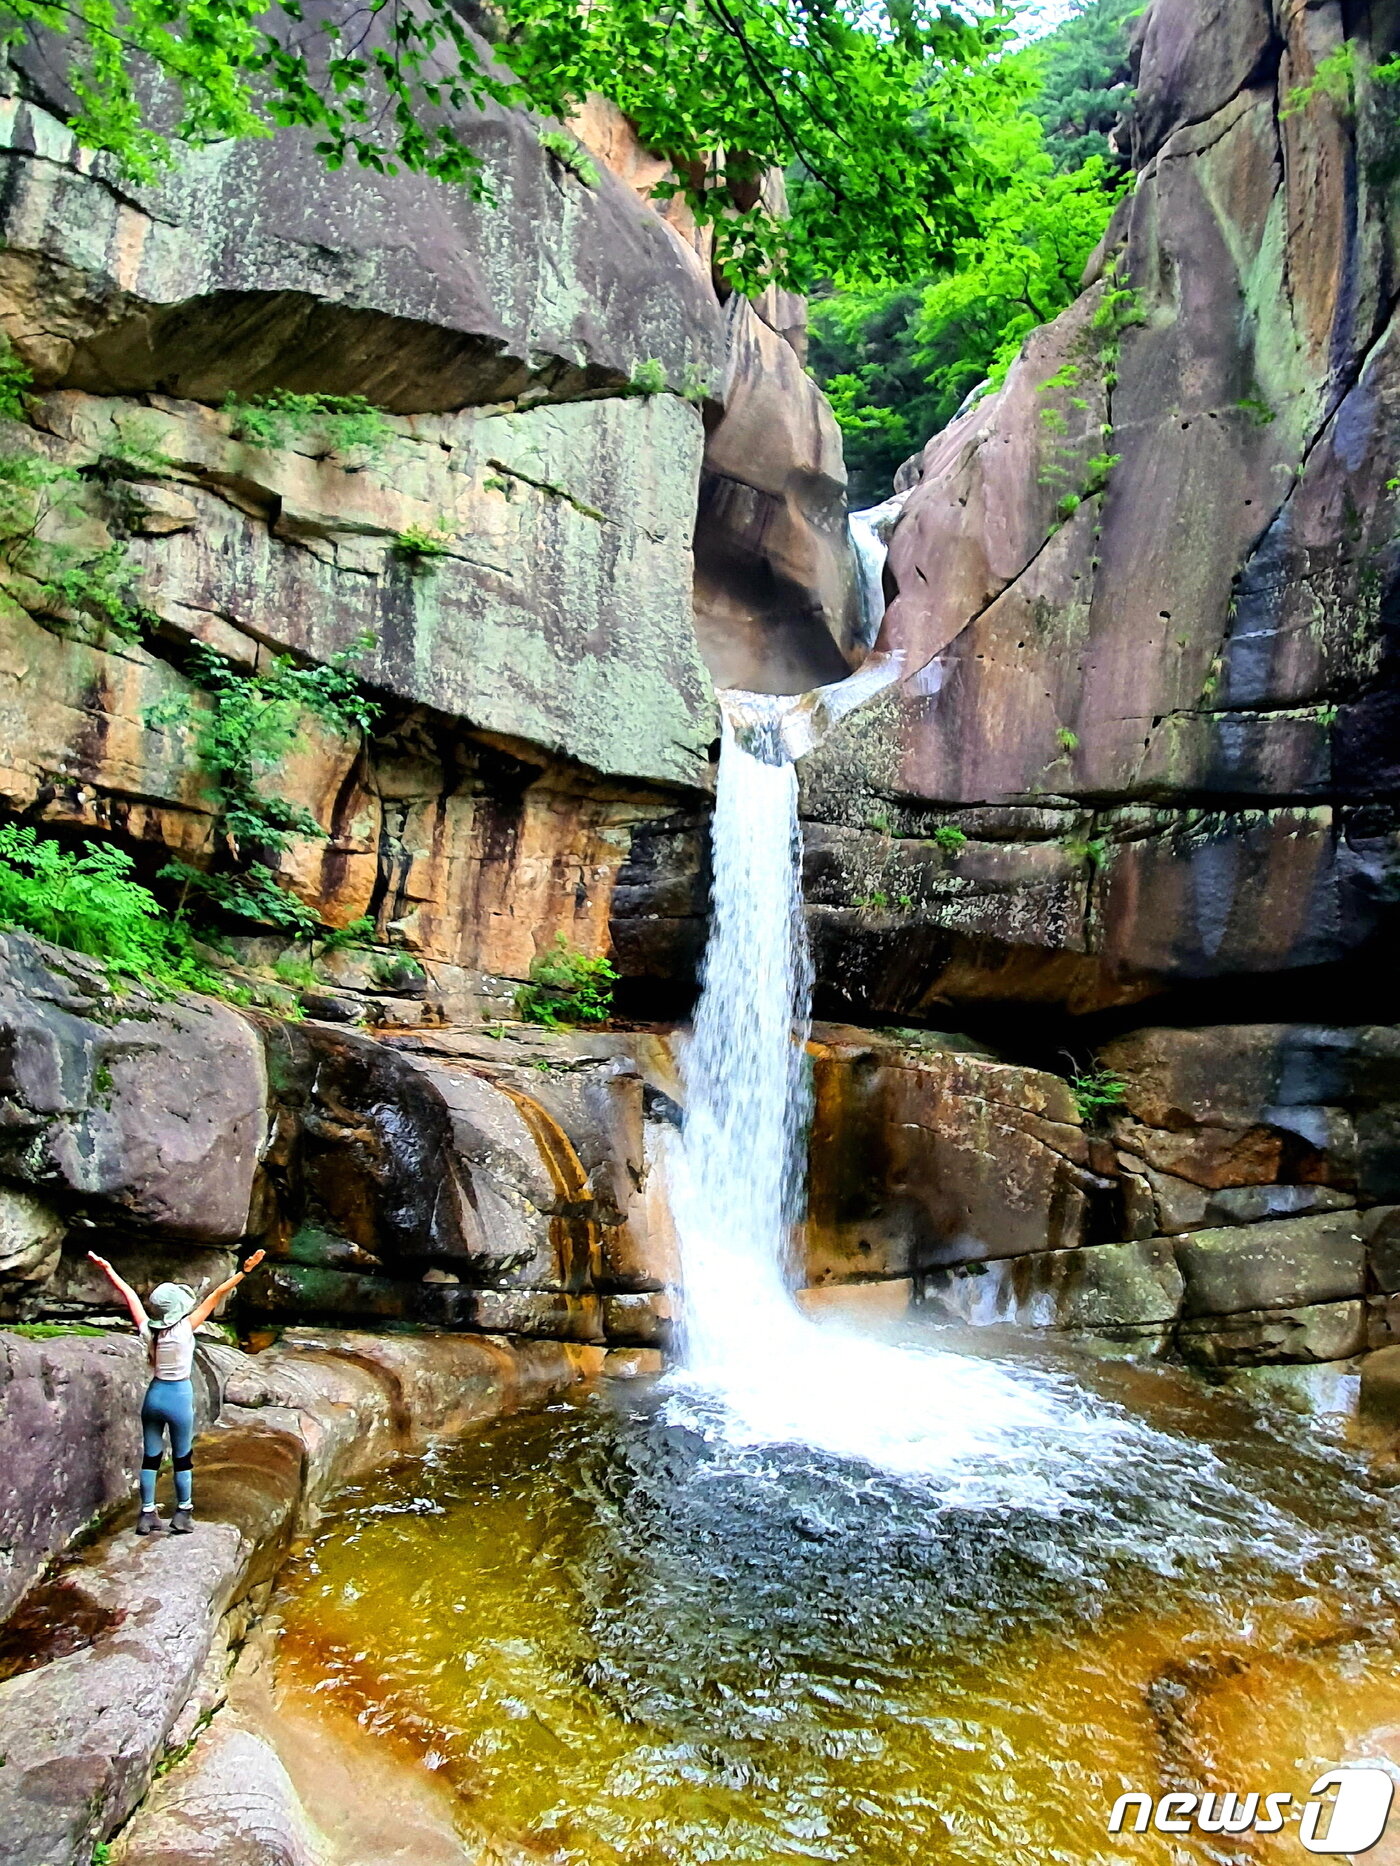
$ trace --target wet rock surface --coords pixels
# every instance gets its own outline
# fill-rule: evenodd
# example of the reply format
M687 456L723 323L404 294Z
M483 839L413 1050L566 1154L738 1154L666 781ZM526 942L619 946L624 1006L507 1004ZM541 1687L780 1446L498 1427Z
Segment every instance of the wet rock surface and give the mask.
M1000 1063L931 1033L909 1033L909 1042L838 1027L817 1026L813 1046L814 1109L805 1244L805 1281L813 1285L854 1276L902 1276L939 1264L1072 1248L1088 1236L1093 1200L1111 1187L1090 1168L1088 1141L1065 1083L1052 1075Z
M871 1311L912 1277L915 1301L937 1318L979 1326L1002 1323L1104 1336L1126 1348L1213 1369L1343 1362L1400 1340L1400 1248L1392 1162L1395 1035L1393 1027L1272 1024L1142 1029L1102 1046L1097 1063L1115 1086L1107 1106L1083 1114L1063 1078L1003 1062L971 1040L924 1031L874 1033L818 1024L812 1036L814 1111L803 1275L813 1295L870 1292Z
M387 1337L305 1329L257 1357L221 1351L228 1401L218 1425L196 1442L196 1528L191 1536L138 1538L125 1526L63 1569L61 1600L53 1591L46 1646L0 1682L0 1819L14 1866L85 1860L143 1796L162 1753L187 1741L180 1715L202 1689L221 1699L219 1656L259 1612L295 1531L306 1528L331 1492L392 1457L544 1399L593 1369L578 1351L560 1345L421 1334ZM7 1539L20 1529L11 1512L27 1511L30 1573L6 1576L20 1584L69 1541L81 1517L107 1514L134 1483L139 1397L147 1374L144 1352L131 1338L98 1342L76 1335L35 1343L0 1331L9 1370L5 1429L30 1449L29 1462L6 1462L15 1477L6 1511ZM227 1831L231 1843L276 1814L254 1771L242 1783L249 1800ZM52 1416L37 1421L25 1414L24 1382L57 1396ZM109 1446L105 1457L85 1446L81 1469L53 1452L74 1440Z
M261 1047L243 1019L214 1000L191 998L161 1002L138 990L117 996L99 965L19 935L0 935L0 1112L3 1116L0 1171L65 1212L108 1223L132 1222L145 1231L205 1243L231 1242L245 1234L266 1094Z

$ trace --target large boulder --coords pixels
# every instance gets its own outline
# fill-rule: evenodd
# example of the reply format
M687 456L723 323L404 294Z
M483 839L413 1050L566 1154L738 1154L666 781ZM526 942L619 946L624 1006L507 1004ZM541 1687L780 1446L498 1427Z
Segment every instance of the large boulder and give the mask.
M53 1273L67 1228L65 1220L52 1206L15 1187L0 1187L0 1290L8 1294L17 1287L44 1282Z
M767 325L746 299L735 293L726 310L728 341L723 418L707 439L696 532L696 625L702 649L717 687L794 694L844 677L863 653L859 574L846 523L845 475L839 431L826 399L806 375L792 346Z
M1112 1121L1124 1166L1146 1173L1169 1231L1268 1215L1260 1201L1285 1196L1299 1209L1309 1196L1327 1206L1323 1185L1368 1206L1400 1196L1400 1133L1393 1110L1400 1095L1400 1034L1393 1027L1296 1024L1244 1024L1186 1028L1146 1027L1102 1046L1099 1062L1124 1082L1124 1112ZM1194 1211L1189 1185L1215 1192ZM1292 1195L1265 1190L1275 1182L1299 1182Z
M592 1189L568 1139L536 1101L496 1084L482 1071L389 1047L361 1035L325 1026L288 1026L263 1018L274 1098L273 1135L265 1157L258 1231L270 1240L273 1260L247 1284L245 1300L269 1313L412 1315L415 1283L436 1269L472 1285L576 1291L590 1282L597 1263L599 1232Z
M1356 1214L1343 1214L1193 1232L1175 1240L1175 1258L1184 1279L1184 1315L1195 1317L1335 1302L1362 1297L1366 1284L1365 1240Z
M1080 1249L1050 1251L932 1271L923 1279L922 1300L933 1316L980 1325L1006 1323L1079 1332L1129 1329L1153 1331L1145 1338L1163 1337L1179 1315L1183 1282L1168 1240L1157 1239L1098 1245Z
M0 1326L0 1461L6 1473L0 1542L0 1621L6 1617L31 1583L78 1532L133 1496L141 1457L139 1410L150 1372L146 1353L133 1334L61 1333L35 1340Z
M162 1000L133 986L116 992L99 964L22 935L0 934L0 1173L70 1214L200 1243L233 1242L246 1232L258 1154L263 1143L266 1082L261 1045L243 1017L213 1000L191 996Z
M1214 1368L1323 1363L1349 1360L1367 1347L1366 1310L1361 1301L1341 1301L1293 1308L1252 1311L1186 1321L1179 1326L1177 1338L1178 1351L1188 1363Z
M157 182L142 187L82 151L61 121L71 103L63 44L47 39L16 52L24 93L7 98L8 170L0 299L13 340L44 380L106 394L157 390L213 403L229 392L277 388L360 395L405 413L625 387L640 364L651 362L678 393L712 388L720 365L720 314L703 269L626 185L605 170L586 181L542 145L536 118L494 106L449 111L454 130L485 164L491 199L408 172L330 171L315 151L315 132L284 129L274 139L225 142L188 152ZM312 0L309 21L335 10Z
M810 1149L803 1281L809 1285L882 1277L898 1278L938 1265L998 1259L1072 1247L1086 1240L1095 1199L1112 1191L1108 1183L1091 1169L1089 1142L1065 1082L1046 1073L997 1062L968 1043L910 1032L907 1039L818 1025L812 1042L814 1105Z

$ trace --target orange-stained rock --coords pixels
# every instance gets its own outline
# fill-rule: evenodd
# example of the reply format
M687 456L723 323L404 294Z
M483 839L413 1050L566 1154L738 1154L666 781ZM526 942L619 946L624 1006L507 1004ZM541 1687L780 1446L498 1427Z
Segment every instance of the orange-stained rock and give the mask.
M682 197L658 198L653 192L658 185L673 180L675 172L666 159L643 147L631 122L615 104L597 94L588 96L569 120L570 127L593 156L630 188L640 201L654 211L708 273L713 246L712 230L697 225L694 214Z
M875 1278L898 1278L936 1265L1070 1247L1083 1242L1093 1199L1111 1192L1110 1183L1089 1170L1086 1138L1065 1082L1041 1072L1002 1064L935 1038L926 1043L819 1026L812 1042L814 1104L802 1262L808 1286Z
M906 1315L913 1300L914 1280L906 1277L857 1283L830 1283L800 1288L794 1292L796 1301L805 1314L817 1320L849 1321L856 1324L897 1320Z

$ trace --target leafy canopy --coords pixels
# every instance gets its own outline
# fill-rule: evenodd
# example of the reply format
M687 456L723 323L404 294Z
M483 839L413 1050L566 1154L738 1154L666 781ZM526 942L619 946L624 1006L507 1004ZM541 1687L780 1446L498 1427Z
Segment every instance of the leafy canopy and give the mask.
M699 220L714 227L718 262L733 283L747 290L774 276L803 288L822 278L894 281L948 262L956 239L973 231L988 185L972 133L975 123L1010 109L1025 86L1023 74L995 57L1005 42L1009 12L972 19L926 0L892 0L874 7L849 0L672 0L506 0L509 33L500 48L532 103L562 117L593 91L609 97L632 120L644 145L668 153L678 177L654 192L683 195ZM773 169L788 172L788 208L764 178Z
M378 171L417 170L486 193L486 175L453 114L485 103L524 104L565 119L590 92L607 96L634 120L644 144L667 154L678 174L673 188L716 233L718 263L745 289L774 277L803 288L818 279L886 281L923 274L949 262L955 241L972 233L990 184L973 134L979 121L1004 114L1027 84L1021 66L1001 59L1010 13L966 17L932 0L502 0L505 28L490 58L452 0L317 0L305 10L298 0L5 0L0 19L10 42L38 27L69 35L75 133L139 180L155 176L172 151L142 97L144 71L159 73L171 135L195 144L268 135L278 124L307 127L331 167L353 160ZM764 181L773 168L790 172L790 212Z
M986 118L976 130L976 162L991 183L978 234L956 240L950 270L894 287L837 290L814 304L811 317L811 367L830 398L844 435L853 500L882 498L896 467L950 421L972 389L1003 374L1028 333L1073 302L1087 257L1101 236L1122 190L1101 131L1089 139L1094 151L1075 167L1065 169L1065 149L1086 147L1077 118L1064 115L1090 93L1113 98L1115 114L1128 100L1115 75L1125 69L1127 8L1123 0L1091 0L1043 42L1007 57L1031 88L1028 105L1007 115ZM1032 88L1054 72L1077 86L1046 109L1046 91ZM1063 60L1054 47L1067 34L1073 58Z
M509 77L482 65L474 36L452 1L337 0L308 22L299 0L108 0L6 0L0 15L7 41L14 44L35 28L70 35L72 54L67 76L78 105L70 124L85 145L110 152L133 179L150 180L171 160L170 137L150 125L151 110L141 94L137 73L154 69L170 102L169 135L194 144L270 135L275 126L299 125L318 133L317 150L333 168L350 159L390 173L399 165L480 188L480 163L442 111L512 99Z
M1078 168L1093 157L1109 157L1108 135L1130 96L1129 31L1131 24L1145 9L1146 0L1091 0L1027 50L1028 61L1038 75L1039 87L1029 106L1044 131L1046 148L1058 173Z

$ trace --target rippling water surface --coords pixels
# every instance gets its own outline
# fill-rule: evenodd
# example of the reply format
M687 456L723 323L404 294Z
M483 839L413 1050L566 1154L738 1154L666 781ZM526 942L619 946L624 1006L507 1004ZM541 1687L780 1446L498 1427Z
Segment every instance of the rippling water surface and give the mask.
M1237 1840L1106 1834L1108 1809L1124 1789L1286 1790L1302 1801L1314 1777L1349 1754L1395 1744L1400 1715L1395 1499L1380 1476L1297 1420L1259 1415L1174 1373L1021 1353L1009 1360L981 1348L957 1357L972 1415L985 1380L1014 1381L1029 1409L1024 1431L967 1458L967 1420L948 1419L961 1462L916 1474L761 1435L703 1389L676 1382L632 1398L600 1397L511 1420L439 1457L411 1462L351 1499L301 1559L285 1607L286 1649L302 1676L406 1740L454 1786L467 1830L494 1835L515 1858L676 1866L708 1861L1071 1862L1305 1859L1294 1833Z

